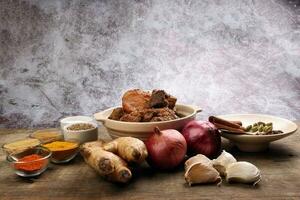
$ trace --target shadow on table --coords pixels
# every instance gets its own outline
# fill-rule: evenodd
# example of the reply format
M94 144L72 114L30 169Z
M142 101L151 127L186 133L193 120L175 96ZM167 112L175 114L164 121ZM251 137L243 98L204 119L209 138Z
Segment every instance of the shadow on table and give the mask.
M265 151L259 152L252 152L254 153L248 152L243 152L230 142L228 141L222 141L223 147L226 151L230 152L233 155L239 160L239 158L241 158L245 159L245 158L253 160L253 159L260 160L272 160L276 162L286 161L290 159L295 156L295 149L293 149L283 143L271 143L269 147Z

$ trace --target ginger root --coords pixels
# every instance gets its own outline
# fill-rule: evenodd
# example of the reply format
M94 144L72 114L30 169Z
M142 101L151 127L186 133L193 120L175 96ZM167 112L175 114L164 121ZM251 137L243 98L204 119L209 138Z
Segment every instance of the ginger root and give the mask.
M104 150L103 147L103 141L97 141L93 142L89 142L82 145L81 150L81 154L83 157L86 163L94 169L103 177L110 181L115 182L127 183L131 178L132 176L130 169L127 167L127 163L121 158L113 153Z
M192 157L185 162L185 179L186 181L190 186L194 184L214 183L218 183L218 186L221 182L221 178L217 170L213 168L213 165L210 159L209 159L205 156L201 154L195 155L197 156Z
M103 149L105 150L116 154L128 162L133 163L137 163L139 164L145 161L145 160L148 155L147 149L143 141L140 140L136 138L130 137L121 137L114 140L103 145Z

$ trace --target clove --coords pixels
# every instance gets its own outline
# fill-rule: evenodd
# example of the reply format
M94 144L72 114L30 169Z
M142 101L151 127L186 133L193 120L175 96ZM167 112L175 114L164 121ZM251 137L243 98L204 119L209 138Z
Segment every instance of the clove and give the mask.
M201 154L195 155L197 156L192 157L185 162L185 179L187 183L191 186L195 184L214 183L218 183L218 185L222 182L219 172L214 168L211 160L205 156Z
M226 181L230 183L232 182L236 182L245 183L256 185L261 179L261 177L260 170L254 165L248 162L242 161L240 162L235 162L228 165L226 169Z
M224 150L223 151L219 157L213 160L212 159L213 166L220 174L221 176L225 176L226 172L226 169L229 164L237 162L237 160L229 153Z

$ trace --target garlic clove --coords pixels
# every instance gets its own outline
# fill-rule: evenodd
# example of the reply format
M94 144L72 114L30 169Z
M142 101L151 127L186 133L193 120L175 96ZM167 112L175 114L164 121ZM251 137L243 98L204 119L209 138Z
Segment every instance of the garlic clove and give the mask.
M196 154L198 155L192 157L187 160L186 159L185 166L185 172L193 163L200 162L203 164L210 166L213 166L211 160L204 155L200 154Z
M227 166L226 171L226 181L230 183L231 182L250 183L248 184L252 183L254 185L255 185L261 180L261 176L260 171L256 166L248 162L242 161L240 162L236 162L231 164Z
M237 160L229 153L224 150L223 151L219 157L213 160L212 159L213 166L220 174L221 176L225 176L226 168L229 164L237 162Z
M195 163L186 171L185 175L185 179L190 186L194 184L213 183L219 183L221 182L221 178L217 170L216 170L212 167L210 167L203 165L200 163Z
M191 158L186 161L185 166L185 179L186 181L190 186L194 184L215 183L221 184L221 178L217 170L213 168L212 162L206 156L199 154L198 155Z

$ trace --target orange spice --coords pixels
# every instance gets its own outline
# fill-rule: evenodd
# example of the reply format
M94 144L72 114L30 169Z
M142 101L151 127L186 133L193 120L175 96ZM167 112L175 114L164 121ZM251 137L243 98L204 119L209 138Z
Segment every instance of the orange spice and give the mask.
M27 156L26 156L18 160L20 162L25 162L23 163L17 163L15 164L15 168L19 170L29 171L33 171L41 169L45 164L46 160L38 160L42 158L40 155L36 154L32 154Z

